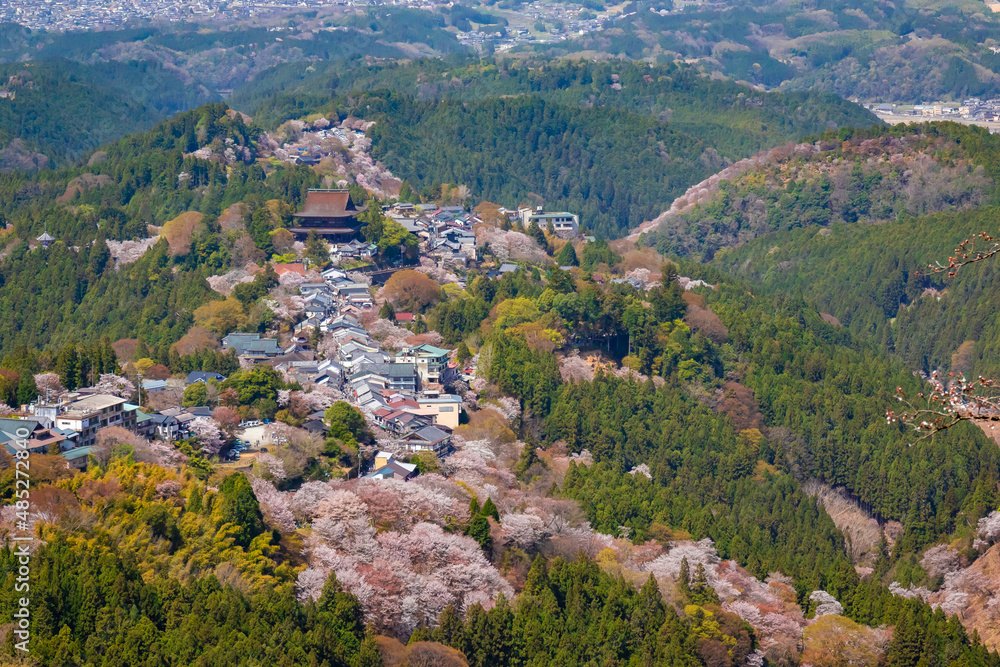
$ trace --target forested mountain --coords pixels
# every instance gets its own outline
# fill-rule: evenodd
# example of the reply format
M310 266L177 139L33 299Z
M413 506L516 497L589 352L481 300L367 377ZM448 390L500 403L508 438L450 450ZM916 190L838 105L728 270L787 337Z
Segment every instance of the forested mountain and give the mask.
M997 97L1000 93L997 56L989 47L1000 41L1000 21L979 2L885 4L861 0L844 3L816 2L806 6L772 2L754 4L726 3L677 9L669 2L636 2L630 7L636 10L602 30L554 44L540 43L520 48L553 56L620 57L660 62L681 58L708 72L720 72L734 79L781 90L824 90L863 100L914 104L934 100L961 100L970 96Z
M617 237L662 210L687 187L732 161L785 141L845 125L867 126L877 121L865 111L829 96L766 94L729 83L704 80L689 68L673 65L651 67L623 64L565 63L536 67L452 60L449 65L440 61L319 71L301 78L302 72L288 66L234 96L233 103L253 113L257 122L272 125L317 111L362 117L377 122L371 133L374 156L420 192L446 182L468 186L474 198L510 202L537 198L548 206L577 211L588 230L603 237ZM345 93L332 105L317 89ZM267 90L284 89L283 95L267 100ZM383 86L393 95L366 92Z
M247 227L255 230L263 245L288 208L296 206L308 187L318 186L320 177L307 168L283 167L266 174L261 167L238 160L226 167L224 155L216 154L214 160L192 157L189 152L202 148L235 146L251 161L260 129L246 125L241 117L217 103L181 114L148 132L111 143L89 166L55 172L10 175L4 178L1 214L10 228L3 238L7 250L0 264L0 307L14 325L2 329L0 348L9 353L15 344L45 347L59 340L91 341L106 335L129 338L138 335L163 354L191 325L193 312L214 294L204 279L245 263L258 252L246 233L226 233L216 220L221 212L236 202L248 203ZM119 262L110 253L105 241L127 242L126 247L144 239L160 239L150 252ZM45 252L32 251L28 243L46 230L59 241ZM283 209L265 209L265 202L281 198ZM250 219L258 209L256 229Z
M864 335L916 371L943 370L993 377L1000 369L995 353L994 319L987 304L993 289L993 266L985 265L959 272L955 278L928 272L927 267L950 256L961 241L994 229L998 141L986 131L952 124L938 124L827 136L814 145L774 150L763 162L709 184L694 195L685 212L667 215L647 232L644 240L666 254L712 258L713 265L776 293L799 294L852 332Z
M15 93L0 103L0 170L38 167L48 160L62 163L75 161L101 145L147 129L165 118L215 100L278 63L293 62L307 68L309 62L356 57L390 58L447 53L464 50L451 33L444 31L445 19L433 13L401 9L395 12L373 11L370 17L342 16L337 20L290 20L298 29L286 28L282 22L256 27L185 24L92 32L47 33L9 24L0 24L0 90Z
M0 65L0 88L11 96L0 100L0 170L37 167L39 163L30 159L30 150L39 152L48 159L57 161L77 160L99 146L122 136L147 129L168 114L207 101L183 89L180 81L156 68L104 66L101 70L69 62L42 64L33 63ZM172 94L178 98L168 103L165 97Z
M100 31L58 32L32 31L12 24L0 25L0 62L44 61L62 59L93 65L128 67L141 63L146 67L164 66L188 84L213 92L233 90L267 69L286 62L307 63L364 56L375 58L394 58L441 55L465 50L453 33L445 31L446 22L444 16L426 11L392 8L356 13L342 11L317 17L317 12L306 10L245 25L237 23L231 25L186 23L180 22L148 27Z

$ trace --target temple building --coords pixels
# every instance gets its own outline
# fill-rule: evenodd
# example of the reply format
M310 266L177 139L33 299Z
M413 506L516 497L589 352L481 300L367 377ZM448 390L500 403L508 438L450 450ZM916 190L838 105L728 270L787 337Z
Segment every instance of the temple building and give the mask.
M330 240L339 239L350 239L359 233L362 223L357 220L356 215L367 209L367 204L358 210L350 199L349 191L345 189L309 189L303 209L292 215L295 219L290 230L297 238L304 239L311 231Z

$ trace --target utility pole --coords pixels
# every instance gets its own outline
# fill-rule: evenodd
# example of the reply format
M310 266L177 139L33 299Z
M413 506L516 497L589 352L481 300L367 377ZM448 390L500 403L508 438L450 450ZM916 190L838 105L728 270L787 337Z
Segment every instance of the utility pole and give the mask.
M136 386L137 394L137 398L136 405L141 406L141 392L142 388L141 387L142 378L141 369L137 368L137 388Z

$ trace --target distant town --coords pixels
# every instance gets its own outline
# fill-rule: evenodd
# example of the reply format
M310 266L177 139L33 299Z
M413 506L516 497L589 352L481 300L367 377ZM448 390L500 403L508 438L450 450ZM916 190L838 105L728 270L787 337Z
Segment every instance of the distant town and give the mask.
M266 3L251 2L209 3L202 0L145 0L141 2L109 3L92 0L25 0L0 5L0 23L16 23L31 29L65 31L121 28L148 21L238 21L278 16L310 9L347 10L353 7L383 6L387 5L433 11L439 6L424 0L396 0L392 2L357 0L272 0ZM477 49L491 42L497 50L507 50L521 43L534 42L538 43L555 42L599 30L612 18L614 12L593 12L576 3L544 2L536 0L517 9L501 12L513 21L502 33L484 29L457 32L458 41ZM335 30L349 28L336 26L316 29Z
M862 105L887 122L918 122L918 120L950 120L963 123L984 125L994 130L1000 129L1000 99L992 99L984 100L973 96L960 102L937 102L929 104L905 105L898 105L886 103L867 103Z

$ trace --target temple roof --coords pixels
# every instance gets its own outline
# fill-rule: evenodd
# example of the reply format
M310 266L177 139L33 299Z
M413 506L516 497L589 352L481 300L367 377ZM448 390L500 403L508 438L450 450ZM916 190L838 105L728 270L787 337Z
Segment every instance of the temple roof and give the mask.
M353 205L348 190L316 190L310 189L307 194L306 202L302 210L292 215L298 218L345 218L352 217L367 209L367 204L359 209Z

